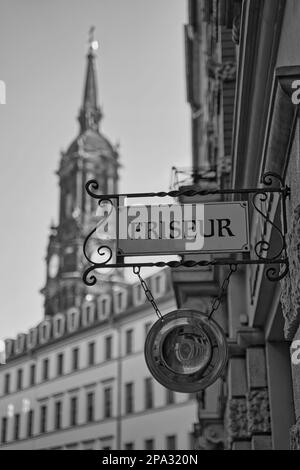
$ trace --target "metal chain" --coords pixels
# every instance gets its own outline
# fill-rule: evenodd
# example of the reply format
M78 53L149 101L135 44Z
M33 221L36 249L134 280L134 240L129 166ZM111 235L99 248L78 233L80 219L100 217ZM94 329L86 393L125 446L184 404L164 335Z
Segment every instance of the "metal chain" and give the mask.
M211 318L215 311L217 311L222 301L223 296L225 295L230 281L231 275L237 271L237 265L234 264L230 265L230 270L223 282L221 288L219 295L214 300L211 307L211 310L208 316L209 320ZM134 266L133 271L138 277L147 299L151 304L157 315L160 320L163 320L163 316L160 311L150 290L147 284L140 274L140 267Z
M208 318L210 319L214 313L220 306L223 297L226 293L229 283L231 275L237 271L237 265L233 264L231 265L230 266L230 270L223 282L221 288L219 295L214 300L212 304L210 314L209 312Z
M138 277L147 299L151 304L157 315L159 319L163 321L163 316L160 311L150 290L147 284L140 274L140 267L134 266L133 269L134 275L135 273Z

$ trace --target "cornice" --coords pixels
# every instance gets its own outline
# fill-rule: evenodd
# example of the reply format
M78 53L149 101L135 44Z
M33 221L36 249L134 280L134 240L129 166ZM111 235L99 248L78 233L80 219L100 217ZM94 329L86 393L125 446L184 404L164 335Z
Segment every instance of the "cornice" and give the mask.
M294 122L298 112L297 106L292 103L292 95L293 91L292 84L294 80L300 80L300 66L288 66L284 67L279 67L275 70L268 117L265 140L261 164L261 174L267 171L273 171L280 175L284 176L288 163L291 138L294 131Z
M260 157L264 142L264 131L268 115L270 97L281 31L282 21L286 0L272 0L272 2L260 0L245 0L242 9L240 42L238 62L238 67L233 137L233 168L232 187L241 187L250 186L257 183L260 167ZM268 21L263 20L268 17Z

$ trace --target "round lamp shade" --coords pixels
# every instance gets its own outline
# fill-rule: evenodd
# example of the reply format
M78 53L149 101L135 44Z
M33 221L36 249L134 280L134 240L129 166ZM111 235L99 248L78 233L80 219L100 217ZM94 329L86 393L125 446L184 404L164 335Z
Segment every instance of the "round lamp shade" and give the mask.
M193 393L206 388L214 382L222 373L227 362L227 343L223 330L213 319L209 319L207 315L199 311L187 309L171 311L153 325L147 336L145 344L145 358L148 368L155 379L165 387L174 391L186 393Z

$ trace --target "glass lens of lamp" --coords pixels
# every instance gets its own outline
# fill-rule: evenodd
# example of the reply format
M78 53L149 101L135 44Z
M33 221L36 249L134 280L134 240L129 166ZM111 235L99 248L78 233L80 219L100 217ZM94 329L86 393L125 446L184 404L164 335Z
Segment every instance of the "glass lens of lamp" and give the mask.
M174 327L165 337L162 346L162 355L165 362L169 369L176 373L187 375L197 372L205 368L208 364L210 360L212 351L210 341L204 332L189 325Z

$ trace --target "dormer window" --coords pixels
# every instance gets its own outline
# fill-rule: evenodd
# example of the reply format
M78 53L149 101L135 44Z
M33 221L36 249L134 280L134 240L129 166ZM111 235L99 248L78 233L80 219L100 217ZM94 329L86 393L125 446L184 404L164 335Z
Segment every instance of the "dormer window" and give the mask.
M127 291L125 290L120 290L114 293L114 310L116 314L120 313L126 309L127 305Z
M97 301L98 317L99 321L101 321L105 320L109 317L111 309L111 298L108 294L104 294L100 296Z
M137 306L143 304L145 301L145 296L142 290L142 288L140 284L137 284L133 286L133 302L135 306Z
M153 291L153 295L159 296L164 294L165 293L166 285L166 276L165 272L161 272L154 277L152 279L152 283L151 281Z

